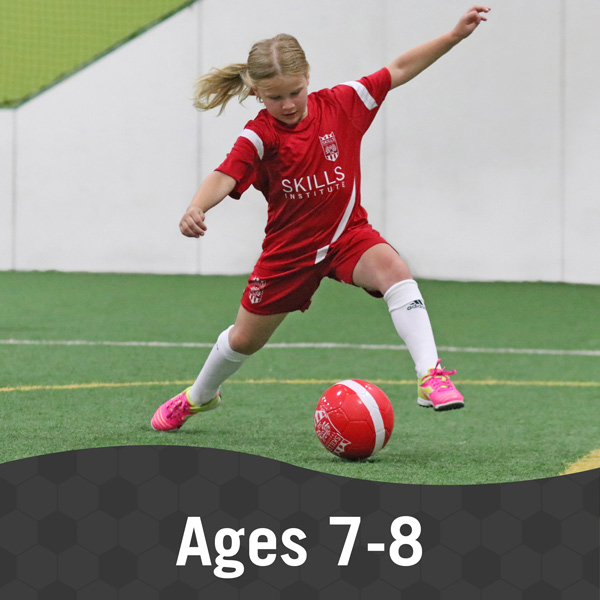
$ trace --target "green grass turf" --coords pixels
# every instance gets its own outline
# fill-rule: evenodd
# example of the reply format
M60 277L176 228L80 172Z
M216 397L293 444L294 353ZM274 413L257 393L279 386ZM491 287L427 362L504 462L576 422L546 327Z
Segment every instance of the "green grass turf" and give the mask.
M60 80L182 8L190 4L192 0L148 0L133 2L129 0L104 0L97 2L79 0L0 0L0 106L15 106L43 90L56 81Z
M19 345L0 344L0 461L81 448L130 445L188 445L236 450L279 460L318 471L365 479L420 484L463 484L521 480L558 475L571 463L600 446L600 373L598 356L538 355L441 351L444 364L459 371L454 378L467 398L466 409L439 414L417 407L413 364L405 350L264 348L222 387L225 400L220 409L192 419L177 433L155 433L148 424L156 407L194 379L210 348ZM234 320L245 278L0 272L0 339L51 340L201 342L212 344L220 332ZM534 283L468 283L421 281L439 346L498 348L600 349L600 325L597 318L600 287ZM396 423L390 443L375 457L360 463L345 462L324 451L312 427L313 410L322 392L333 382L346 378L360 378L380 383L394 404ZM383 303L352 287L325 280L309 311L288 316L271 342L330 342L360 344L400 344ZM81 385L79 389L18 390L24 386L58 386ZM90 387L94 382L124 384L120 387ZM496 386L480 383L490 379L507 382ZM554 385L558 382L579 382L587 385ZM516 381L555 383L514 385Z

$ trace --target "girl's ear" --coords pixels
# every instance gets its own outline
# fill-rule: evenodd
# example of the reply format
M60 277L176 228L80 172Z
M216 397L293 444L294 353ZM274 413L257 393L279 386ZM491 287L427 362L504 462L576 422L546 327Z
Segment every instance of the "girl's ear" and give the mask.
M255 96L258 102L260 103L264 103L262 98L257 88L252 88L249 94L251 96Z

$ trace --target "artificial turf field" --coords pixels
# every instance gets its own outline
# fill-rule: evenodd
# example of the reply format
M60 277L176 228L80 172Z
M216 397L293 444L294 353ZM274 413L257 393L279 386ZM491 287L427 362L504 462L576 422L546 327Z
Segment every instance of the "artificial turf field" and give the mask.
M543 283L472 283L419 281L434 328L442 364L459 372L452 378L467 399L463 410L438 413L417 406L414 366L393 328L385 304L352 287L325 280L307 312L290 314L269 343L223 386L224 402L219 409L193 418L177 433L157 433L149 425L156 407L192 382L219 333L234 321L246 277L88 274L1 272L0 281L0 462L82 448L140 445L186 445L234 450L271 458L317 471L370 480L420 484L474 484L543 478L562 474L570 465L600 447L600 287ZM378 455L362 462L346 462L324 451L313 430L313 412L320 395L331 384L346 378L366 379L378 385L389 395L395 410L395 430L388 444Z

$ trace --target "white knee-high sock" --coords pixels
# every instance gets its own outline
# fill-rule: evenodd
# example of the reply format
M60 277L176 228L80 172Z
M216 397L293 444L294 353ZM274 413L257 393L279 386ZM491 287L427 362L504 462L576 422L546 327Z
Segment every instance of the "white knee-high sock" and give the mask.
M234 326L231 326L220 334L215 345L209 354L196 380L189 391L189 398L194 404L199 405L206 403L216 396L219 391L221 384L229 377L235 373L249 356L237 352L231 349L229 342L229 330Z
M416 281L410 279L399 282L388 289L384 296L397 332L406 345L415 364L416 373L419 378L426 374L429 369L436 366L438 359L437 350L434 337L426 307Z

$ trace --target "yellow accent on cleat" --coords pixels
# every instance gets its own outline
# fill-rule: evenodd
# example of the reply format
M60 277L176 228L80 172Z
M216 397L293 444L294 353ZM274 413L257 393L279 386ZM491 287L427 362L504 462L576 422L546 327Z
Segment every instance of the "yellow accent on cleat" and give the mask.
M220 391L215 397L205 404L198 406L192 403L189 398L189 392L190 388L188 388L163 404L157 409L152 419L151 424L153 428L158 431L174 431L179 429L192 416L200 412L205 412L217 408L221 402L221 396Z
M441 360L438 360L436 367L429 369L427 374L420 378L418 385L418 396L417 401L420 406L431 407L438 411L463 408L464 404L464 399L462 395L455 387L450 379L450 375L454 375L456 371L449 371L444 367L440 367Z

